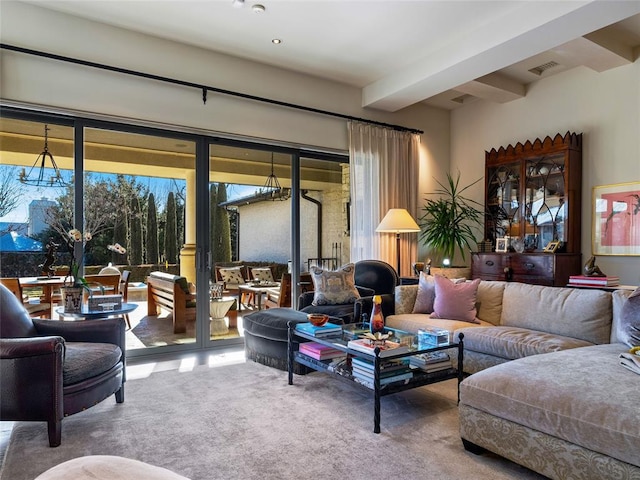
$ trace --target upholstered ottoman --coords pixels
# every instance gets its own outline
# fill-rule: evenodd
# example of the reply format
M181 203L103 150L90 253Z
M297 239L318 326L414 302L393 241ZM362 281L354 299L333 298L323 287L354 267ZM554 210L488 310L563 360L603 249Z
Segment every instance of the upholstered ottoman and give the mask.
M135 460L116 456L96 455L73 458L46 471L37 477L36 480L155 480L189 480L188 478L177 474L166 469Z
M288 308L273 308L254 312L243 317L243 323L245 339L245 356L253 361L285 371L287 370L288 335L288 324L291 320L295 323L307 322L306 313ZM297 363L293 371L298 374L306 374L311 370ZM342 324L342 320L329 317L331 322Z

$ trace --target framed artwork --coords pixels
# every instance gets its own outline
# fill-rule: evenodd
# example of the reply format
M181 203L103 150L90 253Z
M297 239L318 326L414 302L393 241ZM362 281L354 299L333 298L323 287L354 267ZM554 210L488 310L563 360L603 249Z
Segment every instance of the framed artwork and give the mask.
M622 255L629 256L633 255L640 256L640 181L620 184L597 186L593 188L592 225L592 255Z
M548 242L548 243L544 249L543 252L548 253L555 253L558 249L560 246L561 242L559 241L550 241L552 242Z
M507 244L507 237L498 237L496 240L496 247L495 251L498 252L507 252L508 245Z

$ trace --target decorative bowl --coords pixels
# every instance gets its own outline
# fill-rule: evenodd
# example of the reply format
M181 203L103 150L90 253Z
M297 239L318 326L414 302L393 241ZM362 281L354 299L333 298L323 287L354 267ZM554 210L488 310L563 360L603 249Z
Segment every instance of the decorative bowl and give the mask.
M325 314L313 313L311 313L307 315L307 317L308 321L313 325L319 327L324 325L328 322L329 316Z

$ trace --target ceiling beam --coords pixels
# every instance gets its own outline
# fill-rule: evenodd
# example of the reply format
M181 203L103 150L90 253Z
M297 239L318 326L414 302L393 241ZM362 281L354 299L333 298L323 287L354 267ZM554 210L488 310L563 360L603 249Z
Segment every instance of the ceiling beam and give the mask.
M539 2L524 2L521 8L488 24L482 25L440 50L404 69L366 86L362 92L362 105L366 107L394 112L448 90L470 82L530 57L605 27L616 22L640 13L640 2L611 0L612 1L595 0L582 2L545 2L545 8L541 10Z

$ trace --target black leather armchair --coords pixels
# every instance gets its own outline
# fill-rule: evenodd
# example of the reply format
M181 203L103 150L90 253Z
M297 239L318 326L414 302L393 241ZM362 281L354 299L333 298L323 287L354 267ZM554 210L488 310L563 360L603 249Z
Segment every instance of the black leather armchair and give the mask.
M124 402L125 360L125 322L123 318L69 322L55 320L31 319L21 303L6 287L0 285L0 406L0 419L11 421L47 421L49 443L52 448L61 444L61 424L63 417L85 410L115 393L116 403Z
M394 313L395 305L394 296L395 288L399 283L399 277L394 268L386 262L375 260L363 260L355 263L354 281L361 297L354 304L322 306L313 306L314 291L303 293L299 298L298 309L306 313L325 313L331 316L342 318L345 323L351 323L355 321L360 321L363 312L370 313L373 305L373 295L381 295L383 300L382 306L385 317Z

